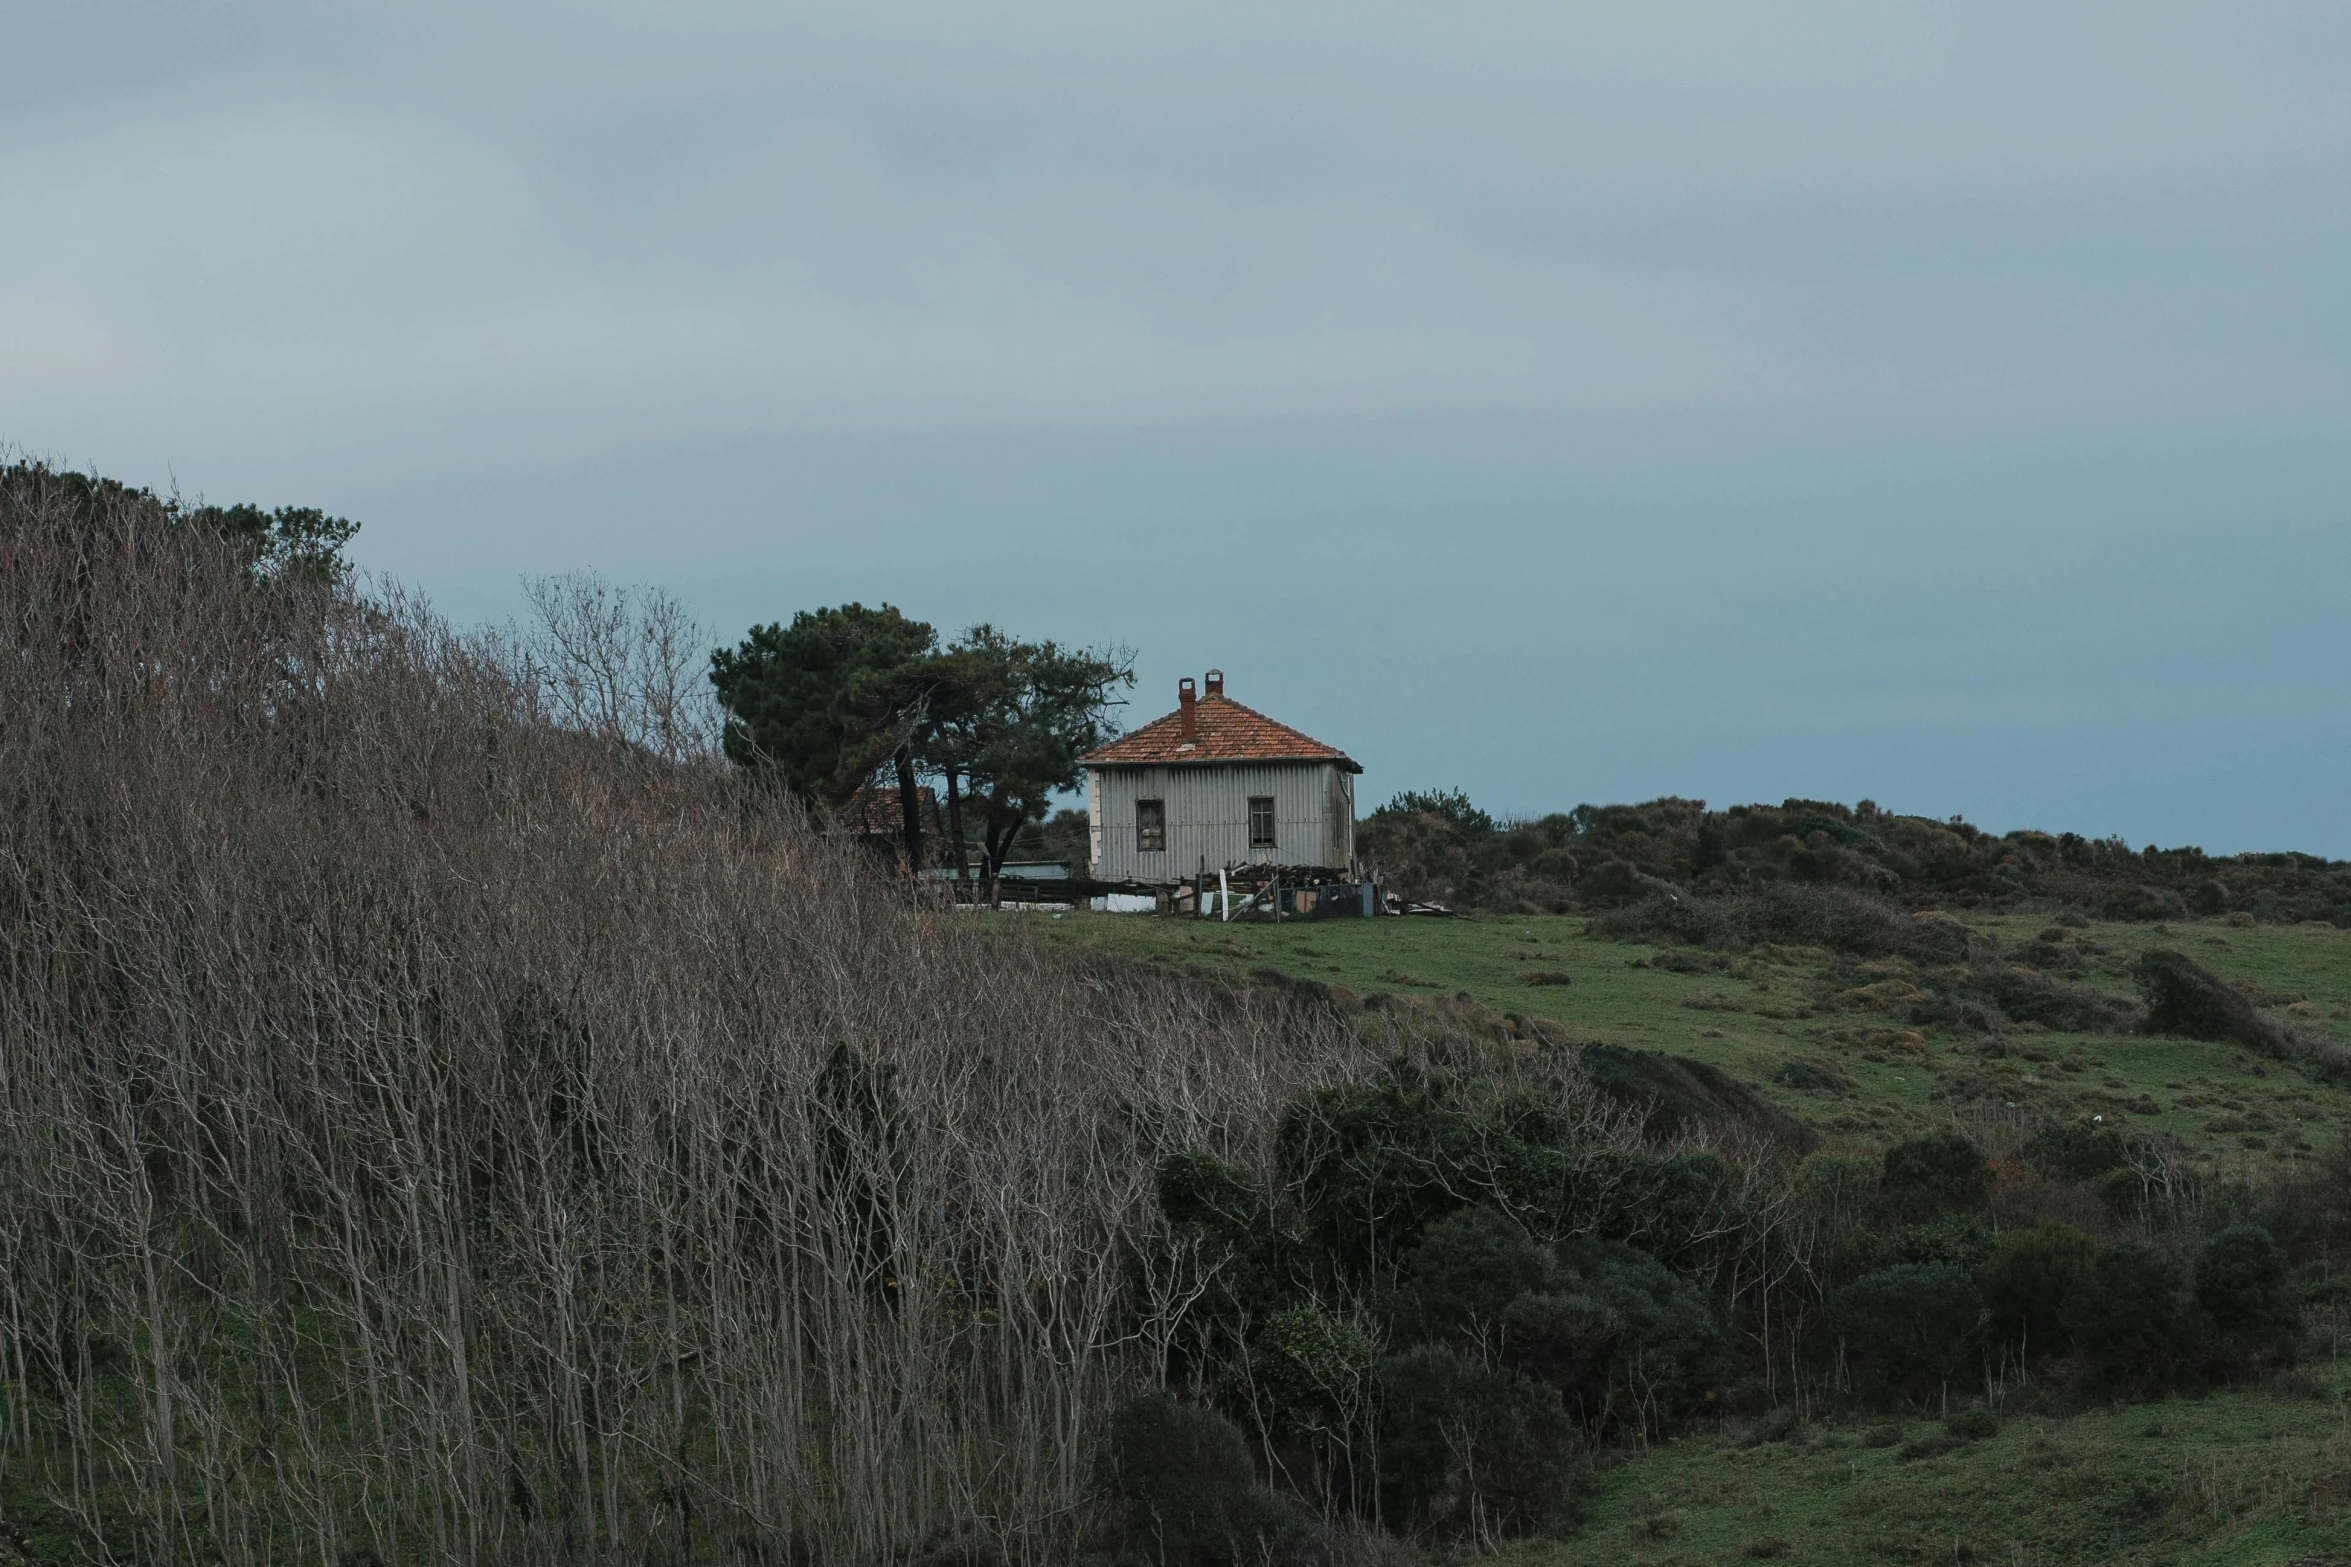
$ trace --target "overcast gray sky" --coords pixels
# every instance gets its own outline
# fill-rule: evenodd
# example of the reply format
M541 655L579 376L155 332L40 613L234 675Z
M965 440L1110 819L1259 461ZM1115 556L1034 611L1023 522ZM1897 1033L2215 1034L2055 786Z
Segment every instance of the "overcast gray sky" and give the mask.
M216 500L319 504L364 522L356 553L469 621L513 610L519 573L584 567L668 587L720 631L851 598L1141 653L1138 721L1171 705L1176 676L1221 665L1235 695L1356 755L1367 796L1454 783L1508 812L1680 793L1722 803L1800 795L2158 842L2351 853L2351 9L2337 4L1237 5L317 4L16 4L0 54L0 440L36 455Z

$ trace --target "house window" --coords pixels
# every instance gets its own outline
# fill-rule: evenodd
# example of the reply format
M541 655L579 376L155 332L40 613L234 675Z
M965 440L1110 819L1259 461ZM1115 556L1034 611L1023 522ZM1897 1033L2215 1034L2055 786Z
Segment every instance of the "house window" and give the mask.
M1273 797L1250 797L1248 802L1250 843L1252 849L1275 847L1275 802Z
M1161 799L1143 799L1136 802L1137 848L1139 852L1164 852L1166 848L1165 802Z

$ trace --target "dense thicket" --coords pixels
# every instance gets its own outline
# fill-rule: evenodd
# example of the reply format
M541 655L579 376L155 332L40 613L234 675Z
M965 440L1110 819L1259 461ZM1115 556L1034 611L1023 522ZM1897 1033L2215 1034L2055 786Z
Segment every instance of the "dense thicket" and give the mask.
M1528 821L1499 822L1458 794L1403 794L1372 815L1359 830L1359 851L1408 896L1517 913L1617 907L1665 892L1730 895L1790 883L1843 887L1912 905L1994 909L2032 902L2071 907L2108 918L2139 920L2245 912L2264 922L2316 920L2351 926L2351 864L2295 853L2211 856L2196 848L2133 850L2120 840L2031 831L1992 835L1965 823L1892 814L1865 800L1856 806L1798 800L1709 811L1702 801L1669 798L1628 806L1589 806Z
M2152 1144L2088 1122L2047 1125L1998 1163L1958 1131L1925 1133L1870 1157L1727 1142L1658 1146L1560 1050L1548 1046L1509 1065L1394 1062L1373 1082L1303 1092L1283 1108L1271 1167L1253 1172L1199 1150L1164 1158L1157 1173L1161 1227L1139 1251L1137 1270L1188 1309L1156 1323L1168 1381L1254 1439L1280 1488L1314 1506L1403 1533L1483 1540L1573 1520L1578 1473L1598 1454L1732 1416L1765 1441L1822 1407L1946 1410L1996 1391L2003 1400L2152 1394L2260 1372L2292 1359L2302 1344L2303 1283L2324 1279L2329 1243L2351 1217L2351 1145L2286 1193L2207 1188ZM1287 1526L1239 1471L1189 1512L1271 1544ZM1252 1561L1251 1540L1203 1542L1191 1532L1181 1560ZM1947 1440L1987 1424L1982 1410Z
M1196 1144L1242 1159L1277 1103L1339 1070L1354 1044L1274 1003L1130 981L1102 986L883 892L766 793L551 720L534 672L407 605L356 598L337 571L259 571L245 542L138 493L20 468L0 496L0 1449L10 1521L52 1551L154 1561L896 1561L944 1538L1020 1560L1065 1560L1099 1517L1097 1455L1120 1391L1146 1382L1119 1241L1149 1209L1158 1155Z

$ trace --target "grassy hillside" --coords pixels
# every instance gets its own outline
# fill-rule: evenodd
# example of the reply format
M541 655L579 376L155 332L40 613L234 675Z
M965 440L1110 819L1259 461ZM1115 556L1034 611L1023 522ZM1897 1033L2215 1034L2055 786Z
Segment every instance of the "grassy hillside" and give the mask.
M1778 1436L1753 1424L1675 1441L1597 1476L1585 1496L1586 1524L1572 1541L1513 1546L1499 1558L1506 1567L1590 1567L1627 1562L1679 1567L1775 1558L1822 1567L1899 1562L1957 1562L2202 1567L2342 1561L2351 1544L2351 1435L2344 1402L2351 1361L2337 1361L2269 1386L2053 1418L2009 1418L1986 1438L1959 1440L1933 1419L1799 1425Z
M1833 1138L1878 1143L1960 1111L1977 1117L2102 1115L2133 1130L2167 1134L2229 1173L2308 1156L2351 1127L2351 1089L2231 1044L2112 1031L2076 1032L2005 1021L1995 1032L1913 1025L1889 1014L1884 1003L1917 977L1917 965L1889 959L1834 978L1836 959L1822 949L1782 948L1732 957L1604 936L1584 917L1541 916L1239 924L1074 913L1036 922L1051 943L1109 948L1162 970L1319 981L1354 995L1465 996L1498 1013L1557 1020L1573 1038L1688 1056L1728 1071ZM2082 957L2069 982L2129 1002L2131 964L2148 949L2178 948L2303 1028L2351 1043L2351 933L2328 926L2236 926L2215 920L2154 925L2097 921L2064 930ZM1962 915L1960 921L2005 954L2025 947L2050 926L2045 915Z

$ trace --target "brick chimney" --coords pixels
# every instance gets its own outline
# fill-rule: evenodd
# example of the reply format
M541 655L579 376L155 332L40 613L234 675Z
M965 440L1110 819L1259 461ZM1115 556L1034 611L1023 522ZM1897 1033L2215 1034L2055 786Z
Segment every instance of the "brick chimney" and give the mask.
M1196 700L1195 683L1189 676L1179 679L1179 730L1182 743L1190 744L1196 741ZM1211 694L1215 694L1218 686L1211 684Z
M1212 669L1206 672L1206 695L1212 697L1222 697L1224 693L1224 675L1221 670Z

